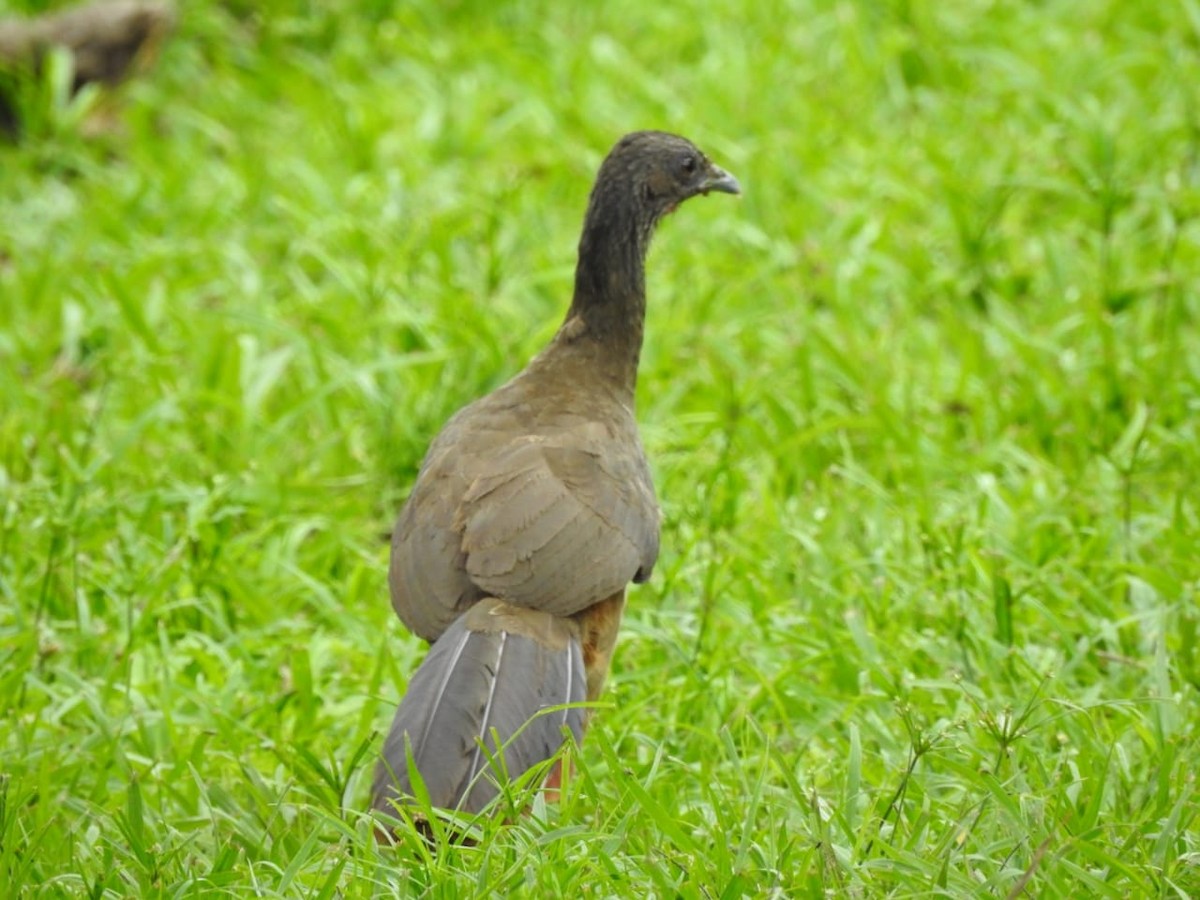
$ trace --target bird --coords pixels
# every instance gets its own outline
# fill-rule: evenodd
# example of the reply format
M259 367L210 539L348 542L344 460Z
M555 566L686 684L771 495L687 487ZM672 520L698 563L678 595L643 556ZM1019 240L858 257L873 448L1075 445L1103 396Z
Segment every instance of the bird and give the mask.
M430 806L472 814L482 812L498 795L504 783L553 758L566 740L582 741L592 703L601 695L609 670L629 584L648 581L659 553L660 511L635 416L635 389L646 314L645 257L657 224L687 199L712 192L741 194L741 184L685 138L658 130L623 135L603 160L590 194L579 244L572 299L564 320L547 346L507 383L456 412L432 441L393 531L388 579L393 609L410 632L433 643L407 685L376 766L370 802L374 811L396 815L398 805L417 802L416 775Z
M0 74L10 71L40 71L49 52L57 46L71 54L73 94L92 82L113 88L131 75L149 68L176 22L177 13L171 4L157 0L104 0L61 10L31 18L0 18ZM7 86L0 82L0 133L15 137L19 126L17 105Z

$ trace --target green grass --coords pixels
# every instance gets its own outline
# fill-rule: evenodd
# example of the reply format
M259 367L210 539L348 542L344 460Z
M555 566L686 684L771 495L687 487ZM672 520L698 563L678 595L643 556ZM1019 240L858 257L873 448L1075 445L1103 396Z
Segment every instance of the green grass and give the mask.
M670 897L806 896L1183 897L1200 895L1200 552L1200 2L1103 0L736 3L571 5L528 2L258 4L188 2L155 73L125 91L122 133L82 139L79 106L47 98L23 142L0 151L0 886L11 896L587 896ZM384 540L430 437L453 410L514 373L553 332L569 298L577 232L594 169L620 133L645 126L682 131L742 179L746 196L693 201L662 227L649 263L650 309L638 407L664 510L663 554L651 585L634 590L608 693L564 803L478 823L477 847L376 846L363 810L374 750L423 648L395 622L386 596Z

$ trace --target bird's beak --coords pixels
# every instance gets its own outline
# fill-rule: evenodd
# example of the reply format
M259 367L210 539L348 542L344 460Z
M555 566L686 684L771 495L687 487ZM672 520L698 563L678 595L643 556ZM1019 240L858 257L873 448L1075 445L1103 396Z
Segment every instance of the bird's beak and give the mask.
M700 186L701 193L707 194L711 191L723 192L735 195L741 194L740 184L734 176L714 164L709 163L709 170Z

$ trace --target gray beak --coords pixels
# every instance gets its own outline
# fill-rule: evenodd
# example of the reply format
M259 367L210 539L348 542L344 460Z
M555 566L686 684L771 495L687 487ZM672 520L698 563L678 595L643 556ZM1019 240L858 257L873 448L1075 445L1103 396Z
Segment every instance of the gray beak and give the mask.
M710 163L708 172L700 187L701 193L707 194L711 191L723 192L735 195L741 194L740 184L734 176L714 164Z

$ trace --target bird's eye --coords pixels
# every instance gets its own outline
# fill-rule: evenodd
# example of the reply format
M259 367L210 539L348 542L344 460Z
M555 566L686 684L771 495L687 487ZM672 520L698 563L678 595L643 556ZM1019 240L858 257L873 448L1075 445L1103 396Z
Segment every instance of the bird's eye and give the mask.
M683 171L688 174L692 173L697 169L698 162L695 156L690 155L683 158L681 165Z

